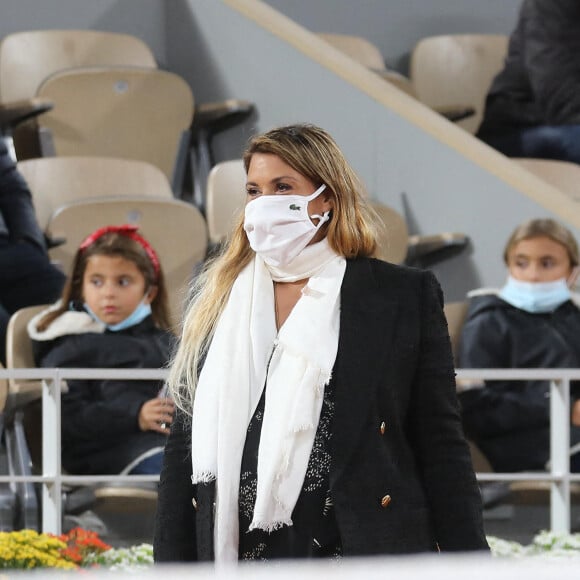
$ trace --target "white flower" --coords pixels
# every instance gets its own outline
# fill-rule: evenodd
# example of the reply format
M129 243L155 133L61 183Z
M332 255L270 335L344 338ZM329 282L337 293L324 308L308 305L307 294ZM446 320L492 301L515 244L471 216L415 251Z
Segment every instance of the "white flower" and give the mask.
M580 534L568 534L560 532L542 531L533 538L532 543L528 546L523 546L516 542L508 541L492 536L488 536L487 539L493 556L502 557L528 557L571 558L580 557Z

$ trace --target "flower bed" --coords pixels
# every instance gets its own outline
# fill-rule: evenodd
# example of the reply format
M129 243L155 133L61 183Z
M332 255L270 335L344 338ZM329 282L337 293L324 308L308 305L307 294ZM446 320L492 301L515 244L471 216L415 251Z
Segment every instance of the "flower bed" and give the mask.
M69 532L60 536L28 530L9 532L0 532L0 569L19 569L50 568L71 569L93 567L105 567L118 570L136 570L151 566L153 562L152 546L146 544L124 549L115 549L100 540L96 533L79 528L75 528Z
M142 570L153 565L153 550L150 544L115 549L101 541L96 533L79 528L75 528L66 534L59 536L28 530L9 532L0 532L0 569L19 569L50 568L71 569L101 567L113 570L132 571ZM544 531L534 537L532 543L527 546L492 536L487 537L493 556L514 558L533 557L580 557L580 534L567 534Z

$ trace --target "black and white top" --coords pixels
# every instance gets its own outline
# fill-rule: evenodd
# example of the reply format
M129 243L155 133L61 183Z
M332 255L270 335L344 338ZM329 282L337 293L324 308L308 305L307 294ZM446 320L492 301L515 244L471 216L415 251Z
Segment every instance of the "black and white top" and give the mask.
M256 499L258 454L265 403L265 389L249 424L242 459L239 496L239 527L240 531L239 560L264 560L285 558L324 557L337 557L341 555L342 550L329 487L331 426L334 413L334 400L332 384L326 387L318 426L304 481L303 487L292 515L293 526L284 526L273 532L269 533L259 529L249 531Z

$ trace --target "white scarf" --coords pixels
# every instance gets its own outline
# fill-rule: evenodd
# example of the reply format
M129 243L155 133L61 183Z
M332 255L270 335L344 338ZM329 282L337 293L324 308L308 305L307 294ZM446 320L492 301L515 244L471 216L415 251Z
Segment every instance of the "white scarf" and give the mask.
M330 250L327 240L307 247L284 271L271 273L258 255L240 274L233 285L229 299L220 317L200 375L194 401L192 424L192 484L216 480L216 507L214 531L214 549L216 563L237 562L239 541L238 502L241 462L247 429L267 381L265 408L258 455L257 495L251 529L274 530L284 525L292 525L291 515L302 487L321 411L324 387L329 382L338 350L340 291L347 261ZM274 296L272 278L278 281L300 280L310 276L301 297L276 337Z

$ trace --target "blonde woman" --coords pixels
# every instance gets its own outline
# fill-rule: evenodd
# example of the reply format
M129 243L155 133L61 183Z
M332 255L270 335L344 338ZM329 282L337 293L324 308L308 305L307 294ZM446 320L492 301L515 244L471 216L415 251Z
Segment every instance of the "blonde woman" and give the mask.
M439 286L430 273L395 266L371 258L376 244L372 217L362 195L362 186L334 141L324 130L308 124L278 128L252 139L244 155L247 178L247 204L223 253L209 266L195 287L169 380L178 411L169 436L161 479L155 539L156 561L214 560L219 563L256 559L299 558L453 550L487 550L482 524L479 493L461 428L455 392L453 365Z

